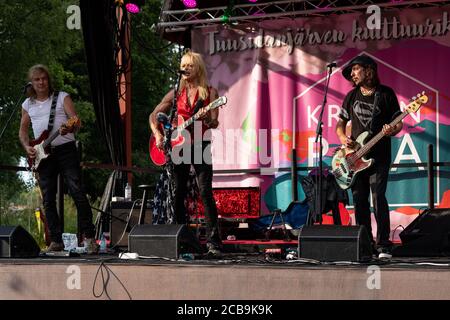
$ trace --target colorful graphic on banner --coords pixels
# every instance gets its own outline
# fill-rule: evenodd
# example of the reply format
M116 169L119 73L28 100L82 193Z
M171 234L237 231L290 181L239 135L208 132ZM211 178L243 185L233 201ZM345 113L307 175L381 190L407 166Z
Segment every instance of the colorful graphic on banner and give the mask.
M353 57L365 53L377 62L381 82L395 90L402 109L419 93L424 92L430 100L418 112L405 117L403 130L392 141L392 161L397 164L427 162L427 149L429 144L433 145L435 162L448 162L450 158L450 89L448 74L450 66L450 7L413 9L382 11L381 29L369 29L366 25L367 14L331 15L325 18L278 19L258 23L211 27L194 30L192 36L193 49L203 54L213 86L217 87L220 94L228 97L227 109L220 112L220 124L213 145L213 161L215 169L261 169L261 174L227 175L215 177L215 187L248 186L261 188L263 214L275 208L285 209L292 200L291 173L277 171L273 168L289 168L292 163L292 146L295 141L298 168L317 167L318 147L315 142L317 126L323 100L328 63L336 62L338 67L333 70L323 115L323 162L329 166L333 150L340 144L334 131L343 99L353 86L342 75L342 69ZM387 194L391 210L391 223L394 230L400 223L404 226L415 218L419 210L427 207L428 200L426 167L392 168ZM437 206L447 203L450 186L450 167L436 167L434 200ZM299 181L308 173L300 170L298 187L300 200L305 198Z

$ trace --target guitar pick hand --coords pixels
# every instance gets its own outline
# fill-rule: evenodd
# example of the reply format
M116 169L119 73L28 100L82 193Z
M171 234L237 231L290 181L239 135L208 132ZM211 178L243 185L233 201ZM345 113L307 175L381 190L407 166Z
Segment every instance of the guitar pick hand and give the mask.
M164 137L160 134L156 134L155 136L156 144L157 148L161 150L163 149L164 143Z

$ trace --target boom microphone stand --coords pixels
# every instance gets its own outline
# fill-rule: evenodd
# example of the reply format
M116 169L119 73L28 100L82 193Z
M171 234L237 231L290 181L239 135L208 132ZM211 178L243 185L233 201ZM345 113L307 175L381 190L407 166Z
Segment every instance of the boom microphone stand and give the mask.
M325 107L327 101L327 97L328 89L332 71L332 68L337 66L336 63L331 63L327 65L328 72L325 87L324 97L320 113L316 130L316 135L315 144L319 143L319 171L317 176L316 174L316 184L315 182L316 190L316 197L315 201L316 215L319 215L319 220L321 224L322 222L321 216L322 212L322 191L323 169L323 164L322 160L323 156L323 145L322 141L323 129L323 122L322 120ZM313 224L311 217L309 223Z

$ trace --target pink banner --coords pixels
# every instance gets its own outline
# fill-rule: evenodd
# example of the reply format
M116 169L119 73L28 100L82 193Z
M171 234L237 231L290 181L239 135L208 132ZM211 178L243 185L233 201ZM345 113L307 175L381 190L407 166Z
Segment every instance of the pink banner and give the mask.
M434 144L436 161L448 161L450 157L448 138L450 134L450 83L447 78L450 64L450 5L439 8L392 10L381 10L380 29L370 29L367 23L371 15L359 13L314 18L280 19L248 24L231 25L197 29L192 34L193 49L204 55L212 85L228 98L228 103L220 112L220 125L215 134L213 146L214 169L238 169L263 168L260 175L227 175L215 177L215 186L257 186L261 188L264 209L285 208L291 200L290 177L271 168L291 167L291 148L295 140L299 168L315 166L317 157L316 129L324 94L327 63L336 62L338 67L333 70L323 117L323 132L324 162L329 165L333 150L339 143L334 131L343 99L352 86L342 75L342 69L352 58L363 53L372 57L377 63L381 82L395 90L403 109L417 93L425 92L430 101L415 114L406 116L402 132L393 139L393 163L410 163L427 162L427 144ZM423 207L427 202L424 186L427 180L425 168L393 169L388 189L389 202L394 212L401 212L404 207ZM443 201L444 192L449 189L449 170L440 168L435 183L435 198L437 205ZM300 199L304 196L300 190Z

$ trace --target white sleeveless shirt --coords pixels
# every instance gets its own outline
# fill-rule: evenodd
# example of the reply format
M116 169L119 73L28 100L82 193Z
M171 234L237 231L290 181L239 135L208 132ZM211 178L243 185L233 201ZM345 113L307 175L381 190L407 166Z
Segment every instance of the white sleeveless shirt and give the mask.
M31 119L34 136L36 140L42 133L44 131L48 129L48 125L53 96L52 95L44 101L32 100L28 97L21 106L29 115ZM64 105L63 107L64 100L68 93L61 91L58 97L55 112L54 125L49 135L50 135L59 130L61 125L67 122L68 118L64 110ZM75 141L74 133L69 133L63 136L60 135L51 142L51 146L57 146L68 142Z

